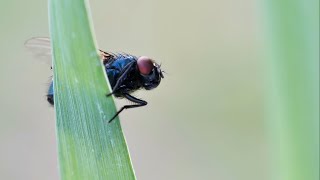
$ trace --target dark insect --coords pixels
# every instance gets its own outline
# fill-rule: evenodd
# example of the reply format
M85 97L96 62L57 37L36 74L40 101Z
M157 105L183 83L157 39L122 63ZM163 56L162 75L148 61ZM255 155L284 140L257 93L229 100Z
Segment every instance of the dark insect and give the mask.
M142 89L150 90L156 88L160 84L162 77L164 79L163 72L158 64L154 61L146 56L142 56L138 57L127 54L116 54L110 53L100 50L100 55L107 74L110 83L112 88L112 92L106 95L107 97L113 95L118 98L125 98L136 104L131 105L126 105L121 108L109 121L109 123L113 121L124 109L127 109L139 107L147 105L147 102L141 99L139 99L131 95L131 93L137 90ZM32 51L36 55L40 57L51 57L51 53L50 42L49 38L36 37L26 41L25 46ZM49 87L47 97L48 102L53 105L54 103L54 99L53 80Z

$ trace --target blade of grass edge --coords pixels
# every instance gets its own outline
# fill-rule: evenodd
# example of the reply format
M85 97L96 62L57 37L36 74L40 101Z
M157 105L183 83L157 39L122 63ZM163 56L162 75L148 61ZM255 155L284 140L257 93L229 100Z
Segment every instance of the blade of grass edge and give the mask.
M116 109L113 98L106 98L105 94L110 92L110 87L106 81L106 75L99 59L93 37L94 37L90 21L87 1L83 0L49 0L49 16L50 34L52 42L53 52L54 82L57 143L58 143L59 165L60 175L61 179L73 180L94 179L124 179L126 180L135 179L135 177L127 147L118 118L112 123L108 125L107 121L115 114Z

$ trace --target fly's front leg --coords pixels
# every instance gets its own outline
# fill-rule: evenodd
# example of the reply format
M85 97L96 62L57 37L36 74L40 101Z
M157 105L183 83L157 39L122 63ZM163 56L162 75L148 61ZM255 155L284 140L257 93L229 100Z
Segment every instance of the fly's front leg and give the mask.
M147 102L143 100L142 100L130 95L130 94L125 93L124 96L124 97L132 102L137 103L133 105L126 105L121 108L109 121L110 124L124 109L126 109L135 108L147 105Z

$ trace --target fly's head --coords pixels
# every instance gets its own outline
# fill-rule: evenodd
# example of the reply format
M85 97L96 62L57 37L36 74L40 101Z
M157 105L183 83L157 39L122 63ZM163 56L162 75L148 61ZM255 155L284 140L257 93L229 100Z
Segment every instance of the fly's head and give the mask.
M150 90L156 88L160 83L162 78L164 78L162 71L159 65L156 63L151 59L145 56L142 56L138 58L137 62L137 66L141 76L142 80L143 87L147 90Z

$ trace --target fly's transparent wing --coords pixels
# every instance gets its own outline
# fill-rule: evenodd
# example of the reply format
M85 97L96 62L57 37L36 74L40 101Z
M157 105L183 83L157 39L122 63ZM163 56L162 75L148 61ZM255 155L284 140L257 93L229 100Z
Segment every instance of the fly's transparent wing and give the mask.
M39 59L44 60L49 64L51 65L52 62L51 57L52 59L52 54L51 47L50 38L46 37L34 37L27 40L24 45L26 49L32 53L35 58ZM100 55L101 60L105 61L103 62L107 62L110 60L115 59L115 55L111 53L106 52L101 50L98 50L98 54Z
M24 45L26 49L32 53L35 57L36 58L45 60L47 63L51 65L51 46L50 39L47 37L34 37L32 38L27 40Z

